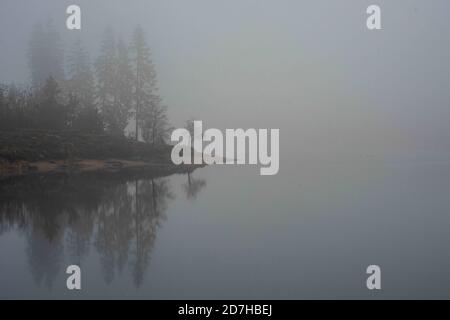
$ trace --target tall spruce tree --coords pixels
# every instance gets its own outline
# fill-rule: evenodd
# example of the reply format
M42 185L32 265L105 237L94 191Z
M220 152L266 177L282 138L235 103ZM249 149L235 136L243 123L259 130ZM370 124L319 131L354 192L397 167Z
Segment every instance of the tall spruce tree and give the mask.
M67 90L78 98L82 107L91 107L95 105L95 86L94 77L91 68L89 56L82 43L81 39L77 39L68 55L68 73Z
M163 144L166 140L170 131L169 127L169 123L167 113L167 106L163 105L161 98L157 95L151 96L151 103L150 108L146 109L143 116L144 124L142 131L143 131L143 137L146 142L152 144L152 146Z
M133 94L133 73L131 65L127 46L125 44L122 39L118 39L116 61L115 65L116 67L114 86L114 99L112 105L105 111L105 118L108 124L108 128L111 133L123 135L130 116L130 110L132 106Z
M64 106L61 102L61 91L56 80L50 76L47 80L45 84L42 88L39 93L39 99L37 107L37 121L39 129L56 130L62 130L66 128L67 124L68 116L67 111Z
M7 108L5 96L6 89L4 85L0 84L0 131L4 130L6 127L7 121L9 117L9 115L7 111Z
M96 105L95 98L95 86L94 77L91 68L89 56L82 43L81 39L78 39L74 44L72 49L69 54L68 59L69 65L68 70L69 78L67 82L67 89L70 94L68 105L72 109L74 108L75 117L72 124L73 128L85 132L98 133L103 131L104 125Z
M142 28L139 26L135 28L131 46L133 54L134 80L134 100L135 110L134 114L135 118L135 139L139 141L139 129L144 127L145 123L145 118L151 111L152 105L151 100L156 88L156 73L152 62L150 49L146 42L144 33Z
M147 142L153 145L159 144L163 142L167 134L168 121L166 107L162 105L161 99L158 93L157 87L156 72L152 60L150 49L146 42L144 33L142 28L139 25L135 30L133 37L131 46L133 54L134 78L135 133L135 139L137 140L141 137Z
M45 84L46 81L50 76L57 81L64 80L64 55L62 41L52 22L50 21L45 25L39 22L35 25L31 34L28 53L28 63L31 73L31 79L32 85L36 88L38 88Z
M113 30L109 26L106 30L101 41L100 55L98 57L95 63L95 68L97 79L97 98L102 113L104 113L106 119L110 108L111 109L114 103L116 94L115 90L116 64L117 60L116 55L116 43Z

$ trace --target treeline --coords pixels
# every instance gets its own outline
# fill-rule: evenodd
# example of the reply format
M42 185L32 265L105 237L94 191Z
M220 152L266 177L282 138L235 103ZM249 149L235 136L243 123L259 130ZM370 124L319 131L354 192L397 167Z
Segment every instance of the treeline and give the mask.
M28 57L32 85L26 88L20 88L14 85L0 85L0 130L27 129L54 130L75 130L86 133L106 133L116 135L127 134L137 140L143 140L154 145L164 143L169 132L167 110L158 94L156 75L149 46L146 42L144 32L140 27L136 27L130 41L126 42L121 38L117 38L111 28L106 29L100 42L100 51L96 59L92 61L88 52L79 38L69 49L65 50L59 35L51 25L38 24L34 28L30 39Z

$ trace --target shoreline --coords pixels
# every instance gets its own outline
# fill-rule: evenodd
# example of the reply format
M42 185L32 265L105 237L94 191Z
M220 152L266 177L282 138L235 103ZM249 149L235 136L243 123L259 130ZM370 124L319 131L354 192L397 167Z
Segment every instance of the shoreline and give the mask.
M65 160L53 160L31 161L16 161L11 163L7 162L0 162L0 179L4 178L37 174L66 173L99 172L109 172L130 171L156 169L177 171L181 170L184 171L201 167L203 165L176 165L168 163L154 163L141 160L111 159L67 159Z

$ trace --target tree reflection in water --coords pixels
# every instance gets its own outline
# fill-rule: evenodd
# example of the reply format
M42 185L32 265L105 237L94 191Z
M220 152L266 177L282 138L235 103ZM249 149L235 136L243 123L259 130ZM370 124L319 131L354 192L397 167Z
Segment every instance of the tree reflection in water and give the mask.
M135 286L139 287L144 279L145 272L148 267L158 228L164 220L169 202L174 199L168 177L170 172L153 172L144 174L102 173L86 173L74 175L60 174L41 176L11 178L0 181L0 235L12 229L19 230L26 238L27 247L26 252L31 272L36 283L51 288L58 273L63 272L63 262L65 255L75 264L82 265L89 253L89 249L95 249L99 255L103 275L106 282L111 283L117 275L122 274L125 269L129 268ZM188 198L194 198L207 183L202 180L193 180L191 176L192 170L188 172L188 183L185 187Z
M187 183L183 185L186 196L187 199L191 200L195 200L202 189L206 187L206 181L203 179L197 179L192 176L192 171L188 171L186 175L187 175Z

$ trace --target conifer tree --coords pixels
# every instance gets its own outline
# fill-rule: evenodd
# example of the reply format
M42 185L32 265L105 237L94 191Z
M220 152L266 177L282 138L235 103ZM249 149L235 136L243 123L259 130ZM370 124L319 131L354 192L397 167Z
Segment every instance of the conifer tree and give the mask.
M141 137L147 142L153 145L163 143L168 131L167 127L168 123L166 107L162 105L161 99L158 94L155 68L152 62L151 52L146 42L144 33L142 28L138 26L135 30L132 41L132 45L134 70L134 88L135 124L135 139L137 140Z
M47 79L51 76L54 80L59 81L64 79L64 56L62 42L58 33L50 21L44 26L41 22L35 25L30 38L28 54L28 63L31 73L31 81L33 86L37 88L45 84Z
M105 32L101 41L100 54L95 63L95 68L97 80L97 99L102 113L107 113L109 108L111 108L114 103L116 93L115 92L116 62L116 43L114 33L112 29L108 28Z
M134 112L135 120L135 139L139 141L139 129L143 127L145 123L144 119L146 115L150 113L152 105L151 102L152 96L156 88L156 73L152 62L150 49L146 42L143 30L139 25L135 30L134 33L131 46L133 54L134 74L134 102L135 108Z
M78 39L74 44L72 49L69 54L68 59L69 66L68 67L68 73L69 77L67 85L69 92L77 96L82 107L93 107L95 104L95 86L94 77L91 68L89 56L80 39Z
M111 133L123 135L130 116L130 109L132 108L133 92L133 73L129 56L128 49L122 39L119 39L117 47L117 53L115 66L116 68L114 86L114 93L115 93L113 102L107 110L105 110L105 119L108 125L108 129Z

